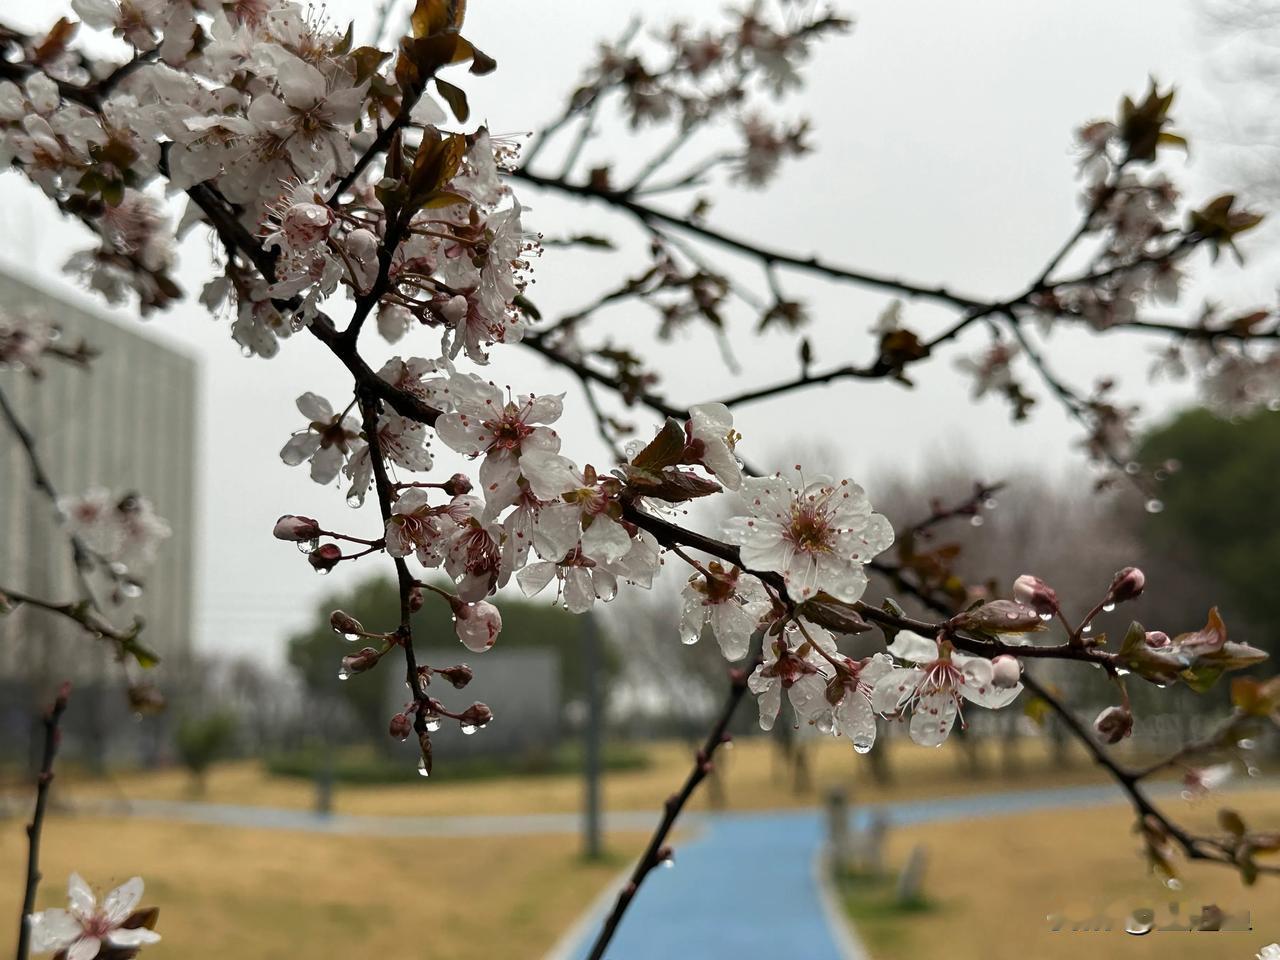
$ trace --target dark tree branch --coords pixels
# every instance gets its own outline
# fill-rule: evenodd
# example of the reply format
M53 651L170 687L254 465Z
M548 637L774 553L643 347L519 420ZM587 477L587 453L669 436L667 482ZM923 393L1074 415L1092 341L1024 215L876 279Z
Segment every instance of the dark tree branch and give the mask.
M69 683L62 683L52 705L43 717L44 741L41 765L37 781L35 806L31 822L27 825L28 849L24 894L19 922L19 932L15 960L26 960L29 956L31 933L30 917L34 911L37 890L41 877L39 866L40 845L51 783L54 778L54 762L60 739L59 723L67 705L71 689Z

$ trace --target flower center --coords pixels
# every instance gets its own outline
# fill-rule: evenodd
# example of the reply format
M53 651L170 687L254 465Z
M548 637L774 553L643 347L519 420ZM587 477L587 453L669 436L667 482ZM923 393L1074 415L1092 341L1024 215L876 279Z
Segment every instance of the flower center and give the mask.
M792 506L791 521L785 533L786 538L800 551L811 554L830 552L834 547L835 531L826 512L813 503L797 503Z
M498 449L519 450L523 439L534 433L534 428L525 423L515 411L507 410L499 420L484 421L484 426L489 430L493 439L488 449Z

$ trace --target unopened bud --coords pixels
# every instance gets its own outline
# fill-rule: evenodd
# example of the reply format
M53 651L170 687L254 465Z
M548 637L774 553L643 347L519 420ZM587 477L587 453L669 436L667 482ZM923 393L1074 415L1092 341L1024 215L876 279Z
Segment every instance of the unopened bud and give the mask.
M1028 574L1023 574L1016 579L1013 586L1013 597L1020 603L1033 609L1041 616L1050 616L1058 612L1058 600L1055 591L1046 583L1038 577Z
M1145 635L1145 641L1147 646L1151 648L1159 648L1168 646L1173 642L1168 634L1162 631L1148 631Z
M278 539L289 541L309 541L321 535L321 529L317 521L311 518L297 515L284 515L278 519L273 529L273 536Z
M325 544L312 551L308 556L308 560L311 566L319 572L326 573L333 569L342 558L341 548L334 544Z
M481 653L492 647L502 627L502 620L500 612L496 606L486 601L482 601L472 604L466 604L454 598L450 598L455 617L455 631L460 641L471 651Z
M1135 599L1142 594L1145 584L1145 577L1142 571L1135 567L1127 567L1117 572L1109 589L1108 596L1111 601L1117 603Z
M996 657L991 661L992 671L992 685L1001 689L1008 689L1017 686L1021 678L1021 666L1018 660L1010 655L1001 655Z
M493 714L491 710L485 703L475 702L456 718L466 733L466 728L481 729L493 720Z
M389 729L389 733L392 738L403 741L409 736L412 731L412 720L406 713L398 713L391 718Z
M471 681L474 675L472 670L468 665L460 664L450 667L436 670L435 672L458 689L465 688Z
M419 585L416 584L411 587L409 594L409 608L411 612L415 613L421 610L425 603L425 594L423 590Z
M128 690L128 699L132 710L138 714L155 714L164 710L166 705L165 699L158 689L151 683L138 683L130 686Z
M1121 706L1112 706L1103 710L1094 721L1094 729L1107 744L1115 744L1131 735L1134 723L1134 717L1128 708Z
M343 657L341 662L340 677L344 679L353 675L366 672L376 666L380 659L381 655L380 651L372 647L365 647L356 653Z
M442 486L442 490L446 493L452 496L457 496L469 493L473 488L472 482L465 474L459 473L454 473Z
M357 620L341 610L336 610L331 613L329 622L332 628L346 639L353 640L366 633L362 624Z

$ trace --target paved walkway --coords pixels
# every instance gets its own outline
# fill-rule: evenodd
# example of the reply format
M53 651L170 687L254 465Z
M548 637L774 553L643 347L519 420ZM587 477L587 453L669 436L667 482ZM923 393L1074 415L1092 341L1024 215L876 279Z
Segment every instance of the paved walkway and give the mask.
M677 846L674 867L653 872L620 926L608 953L608 960L668 960L685 957L700 960L859 960L867 956L847 926L820 869L825 830L819 810L804 810L749 814L728 814L703 818L700 834ZM1113 784L932 799L897 803L880 808L893 825L980 818L1045 809L1098 806L1121 801L1123 793ZM547 960L583 960L614 898L606 895ZM877 808L865 806L854 819L861 827ZM1176 789L1176 785L1161 784L1156 792Z

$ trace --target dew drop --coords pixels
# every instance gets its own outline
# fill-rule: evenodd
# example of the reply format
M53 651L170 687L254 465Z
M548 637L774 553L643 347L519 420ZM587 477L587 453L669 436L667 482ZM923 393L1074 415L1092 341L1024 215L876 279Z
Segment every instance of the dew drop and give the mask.
M463 724L460 729L463 735L469 736L474 734L478 731L479 727L472 724Z
M1280 398L1275 398L1267 401L1267 408L1269 411L1276 412L1280 411Z
M1260 769L1256 766L1250 765L1246 767L1246 775L1252 778L1260 775Z
M1051 613L1040 613L1039 618L1043 621L1048 621L1052 620L1054 615Z
M425 726L426 731L433 733L439 731L441 727L441 719L437 716L431 716L426 719Z
M346 502L347 506L353 509L358 508L362 505L363 499L357 492L351 492L346 498Z
M662 863L662 867L665 869L672 869L674 866L674 860L671 858L665 858Z
M1256 746L1256 741L1250 738L1245 738L1237 741L1237 746L1243 750L1253 750Z
M862 736L857 736L852 740L854 750L859 754L866 754L870 752L874 743L874 738Z
M429 776L429 772L426 766L425 759L420 759L418 766L418 775L425 778Z
M976 514L970 518L970 525L974 527L981 527L985 521L981 515Z
M697 643L699 639L699 632L687 631L681 633L681 642L687 646L691 646Z
M1131 914L1126 920L1124 928L1126 933L1133 935L1141 935L1149 933L1153 928L1153 923L1149 921L1141 921Z
M996 509L998 505L997 501L993 498L989 498L984 501L983 505L984 509L988 510L992 510Z
M1117 676L1121 677L1129 675L1130 671L1127 669L1119 667L1114 669Z
M338 672L338 679L344 681L349 679L351 675L350 671L346 667L342 667Z
M141 596L143 592L142 586L134 581L125 581L121 586L121 592L125 597L133 599Z
M1085 624L1081 630L1082 634L1088 634L1092 632L1092 624Z
M1136 461L1131 461L1125 464L1124 469L1125 473L1131 476L1136 474L1140 471L1140 466Z
M1147 501L1145 505L1146 512L1153 514L1158 514L1162 512L1164 508L1164 505L1162 501L1156 498L1152 498Z
M1180 880L1173 877L1171 877L1165 880L1165 884L1168 889L1176 891L1182 889L1182 884Z
M1104 612L1111 612L1116 609L1116 605L1113 601L1105 604L1100 608Z
M1190 802L1194 799L1194 795L1188 790L1183 790L1180 795L1182 800Z

